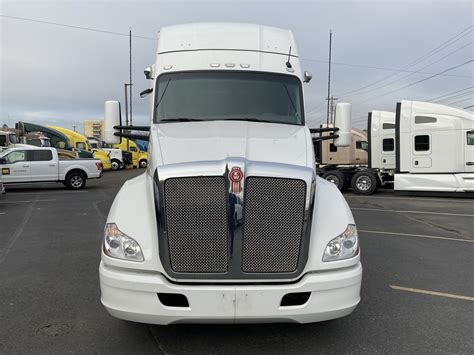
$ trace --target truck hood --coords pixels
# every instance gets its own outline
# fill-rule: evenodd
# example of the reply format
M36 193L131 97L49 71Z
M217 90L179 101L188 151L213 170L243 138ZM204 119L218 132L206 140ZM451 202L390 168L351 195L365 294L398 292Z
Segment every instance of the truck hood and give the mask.
M179 163L202 161L222 160L229 157L241 157L249 160L282 163L309 167L313 165L312 157L313 153L312 141L308 130L305 126L239 121L211 121L203 122L165 123L154 125L151 133L158 142L158 152L161 156L161 164L165 165Z

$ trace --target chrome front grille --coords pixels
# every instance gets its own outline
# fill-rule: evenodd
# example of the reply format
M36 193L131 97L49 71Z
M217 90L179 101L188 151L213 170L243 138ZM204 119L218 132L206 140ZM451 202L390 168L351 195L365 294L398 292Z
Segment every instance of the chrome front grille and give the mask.
M209 177L189 177L171 178L166 181L164 187L166 226L171 267L174 272L181 273L227 273L229 256L228 247L229 236L228 219L228 197L226 179L221 176L211 176Z
M182 163L162 166L155 172L154 183L160 259L167 275L178 282L200 280L207 282L234 280L293 280L300 276L307 262L311 227L314 195L307 196L314 188L314 169L284 164L255 162L240 158L227 158L221 161ZM236 167L240 169L244 178L235 182L236 178L231 173Z
M280 178L258 177L248 177L245 183L244 227L243 232L241 264L242 271L248 273L286 273L296 271L300 254L303 233L306 192L306 184L303 180Z

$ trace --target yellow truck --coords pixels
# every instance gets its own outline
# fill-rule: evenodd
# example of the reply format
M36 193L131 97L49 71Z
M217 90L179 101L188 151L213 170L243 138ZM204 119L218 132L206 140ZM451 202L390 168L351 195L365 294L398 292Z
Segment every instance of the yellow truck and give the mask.
M148 159L148 153L140 150L137 144L132 140L126 139L127 138L122 138L120 144L116 144L115 143L114 148L120 149L123 151L129 151L132 155L133 167L136 168L136 167L145 168L147 167ZM127 140L128 142L128 150L127 147Z
M111 161L109 155L109 153L101 150L93 150L90 145L86 137L79 133L59 126L48 125L47 127L58 131L66 135L69 140L71 144L74 148L86 151L93 153L93 157L101 161L103 165L103 170L111 170Z

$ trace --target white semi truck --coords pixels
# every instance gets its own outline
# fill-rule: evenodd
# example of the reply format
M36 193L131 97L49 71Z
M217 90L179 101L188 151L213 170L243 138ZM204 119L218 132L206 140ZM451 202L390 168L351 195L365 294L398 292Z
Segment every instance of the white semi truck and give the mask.
M303 82L309 82L310 74L302 71L293 34L288 30L248 24L204 23L166 27L161 30L155 64L144 71L151 84L142 94L152 93L150 127L120 127L120 104L116 101L105 102L105 142L112 144L120 142L120 137L133 137L128 129L149 130L149 164L145 173L125 183L114 200L106 222L99 270L102 303L112 316L132 321L161 324L192 322L315 322L346 316L359 304L362 270L356 226L350 209L335 185L317 176L311 134L305 123L303 99ZM337 132L332 137L336 146L347 146L351 143L350 104L338 104L336 119Z
M402 101L397 104L396 113L380 111L369 112L368 127L369 151L369 168L358 171L352 178L352 187L355 192L362 194L370 194L376 191L379 185L392 184L395 191L405 193L457 193L470 194L474 192L474 112L443 105L425 102L413 101Z

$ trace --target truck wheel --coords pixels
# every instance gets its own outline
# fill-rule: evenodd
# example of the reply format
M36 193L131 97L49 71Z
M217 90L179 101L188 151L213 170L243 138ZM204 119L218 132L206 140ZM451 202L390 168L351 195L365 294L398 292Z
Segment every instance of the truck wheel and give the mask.
M345 180L345 175L340 171L336 170L332 170L327 172L322 175L322 179L323 178L335 184L340 191L344 190Z
M378 180L375 174L368 172L364 171L360 171L353 176L351 182L351 186L354 192L358 194L365 195L370 195L375 192L378 186Z
M147 166L147 160L144 159L140 161L139 164L140 168L146 168Z
M115 159L112 159L111 164L111 169L112 171L116 171L120 169L121 168L121 164L119 160Z
M70 189L79 190L84 188L86 184L86 178L83 173L79 172L72 172L67 176L66 180L66 184Z

